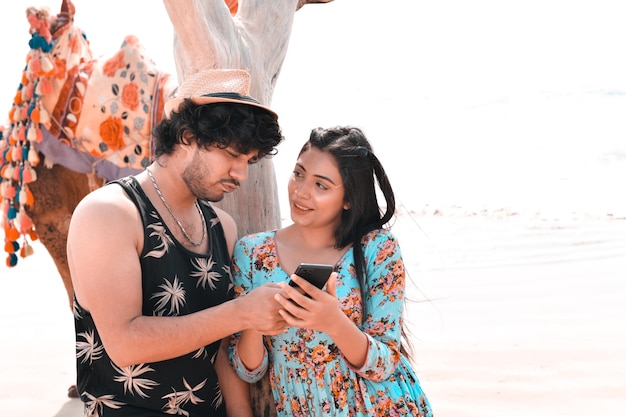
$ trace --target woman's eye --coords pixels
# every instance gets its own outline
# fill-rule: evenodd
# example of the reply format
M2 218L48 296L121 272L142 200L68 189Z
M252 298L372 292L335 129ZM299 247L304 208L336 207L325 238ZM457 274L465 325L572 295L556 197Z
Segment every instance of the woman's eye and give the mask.
M329 188L324 184L320 182L318 182L317 181L316 186L319 188L323 190L328 190Z
M293 171L293 176L296 177L302 177L302 174L298 171Z

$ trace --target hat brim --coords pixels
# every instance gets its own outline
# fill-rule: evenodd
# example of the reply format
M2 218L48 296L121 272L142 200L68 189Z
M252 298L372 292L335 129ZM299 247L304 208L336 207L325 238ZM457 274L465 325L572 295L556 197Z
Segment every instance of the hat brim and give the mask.
M236 103L248 105L264 109L278 119L277 113L248 96L244 96L234 93L217 93L203 96L189 97L179 97L168 100L164 105L164 116L169 118L173 111L177 111L185 98L188 98L197 105L219 103Z

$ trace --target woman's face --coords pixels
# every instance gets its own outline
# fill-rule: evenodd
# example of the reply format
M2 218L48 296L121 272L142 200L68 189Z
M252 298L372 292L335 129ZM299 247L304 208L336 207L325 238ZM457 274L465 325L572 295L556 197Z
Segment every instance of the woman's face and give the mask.
M296 224L303 226L322 227L331 225L334 231L341 222L341 213L349 207L344 201L345 192L342 179L336 161L330 153L322 151L316 148L310 148L299 156L288 184L288 190L292 221Z

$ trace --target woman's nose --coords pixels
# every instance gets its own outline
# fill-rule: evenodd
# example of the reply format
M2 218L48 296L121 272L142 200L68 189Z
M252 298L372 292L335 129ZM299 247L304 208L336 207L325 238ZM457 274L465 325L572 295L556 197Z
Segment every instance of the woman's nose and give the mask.
M296 195L297 195L303 198L307 198L310 197L311 191L310 193L311 187L312 186L305 181L303 181L296 185L294 192L295 191Z

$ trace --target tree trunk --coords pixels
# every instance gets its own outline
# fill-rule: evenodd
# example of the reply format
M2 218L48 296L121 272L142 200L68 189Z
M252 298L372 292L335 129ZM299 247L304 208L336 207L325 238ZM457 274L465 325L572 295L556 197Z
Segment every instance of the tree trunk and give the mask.
M250 0L240 4L237 15L233 19L223 0L210 0L202 2L193 0L164 0L175 34L174 52L180 85L187 76L205 68L248 69L251 75L251 95L265 105L270 105L275 85L286 54L292 27L294 14L298 6L298 0L265 1L259 0ZM279 201L273 164L271 160L265 159L259 163L250 167L249 176L238 191L228 196L218 205L233 216L238 226L239 236L251 233L280 227ZM262 380L251 386L252 405L256 416L268 417L276 415L268 373Z

